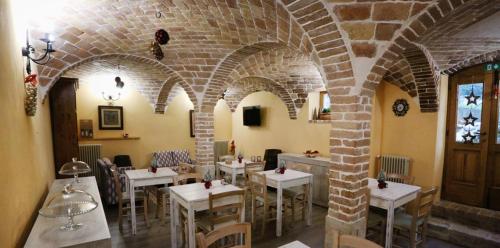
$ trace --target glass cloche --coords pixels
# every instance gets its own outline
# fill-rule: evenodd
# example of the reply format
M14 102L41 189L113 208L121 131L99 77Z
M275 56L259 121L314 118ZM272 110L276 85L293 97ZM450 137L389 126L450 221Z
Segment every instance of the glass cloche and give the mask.
M88 193L81 190L77 190L73 189L71 185L67 184L62 192L58 193L51 197L47 203L43 208L39 210L40 215L51 218L64 217L68 218L68 222L64 225L59 228L62 230L70 231L80 229L84 224L75 224L73 220L74 216L82 215L90 212L97 208L98 204L93 197L93 196Z
M90 166L86 163L82 161L77 161L77 158L72 158L72 161L66 163L60 168L59 173L61 175L73 175L75 180L74 181L75 183L79 183L78 176L80 174L91 172Z

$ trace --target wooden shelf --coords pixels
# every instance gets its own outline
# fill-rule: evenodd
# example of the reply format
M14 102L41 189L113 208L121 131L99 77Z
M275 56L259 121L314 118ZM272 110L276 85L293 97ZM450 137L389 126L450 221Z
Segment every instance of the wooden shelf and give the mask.
M101 137L99 138L80 138L79 141L109 141L126 140L138 140L141 138L139 137L130 137L126 138L122 137Z

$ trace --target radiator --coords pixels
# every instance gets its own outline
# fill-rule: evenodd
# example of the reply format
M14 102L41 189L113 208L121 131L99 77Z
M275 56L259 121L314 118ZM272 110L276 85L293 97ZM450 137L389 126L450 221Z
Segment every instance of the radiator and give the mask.
M392 155L384 155L380 156L380 168L385 171L386 174L398 174L407 176L410 175L410 159L407 157L398 156Z
M92 171L89 173L82 174L81 176L95 176L96 178L97 183L100 184L102 179L101 171L97 162L97 161L101 156L101 144L79 144L79 153L80 157L79 160L80 160L87 163L90 167Z

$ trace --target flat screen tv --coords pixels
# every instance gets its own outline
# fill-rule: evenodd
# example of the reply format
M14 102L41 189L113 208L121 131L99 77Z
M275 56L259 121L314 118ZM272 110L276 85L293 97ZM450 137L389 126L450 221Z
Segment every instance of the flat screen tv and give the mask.
M243 107L243 124L246 126L260 126L261 124L261 115L260 106L251 106L247 107Z

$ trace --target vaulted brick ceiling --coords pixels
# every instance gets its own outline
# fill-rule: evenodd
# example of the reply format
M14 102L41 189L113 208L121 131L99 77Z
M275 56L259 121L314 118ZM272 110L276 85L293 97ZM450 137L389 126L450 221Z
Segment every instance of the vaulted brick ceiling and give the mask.
M450 70L468 60L485 53L496 56L498 40L476 39L459 35L463 30L498 11L500 1L472 0L359 1L339 0L322 1L314 0L219 0L192 0L188 1L174 0L118 1L75 0L71 1L58 1L57 10L47 14L46 19L54 22L56 41L54 59L49 65L38 68L44 96L51 85L68 70L84 63L92 63L103 56L122 58L110 60L111 64L122 61L125 56L135 56L136 60L155 60L149 49L156 30L162 28L170 32L171 40L167 46L163 46L164 57L156 66L167 72L151 88L157 92L142 91L160 114L165 109L172 89L180 86L186 90L197 108L204 106L208 112L230 84L248 76L259 76L269 78L286 89L294 101L296 107L300 107L306 92L324 87L333 95L356 94L360 89L363 94L371 92L382 78L393 81L412 96L417 95L420 99L422 111L435 111L437 103L436 81L430 82L439 71ZM31 37L41 37L42 23L38 16L31 21ZM286 56L277 54L286 50ZM474 47L464 47L473 42ZM162 17L155 17L159 11Z

